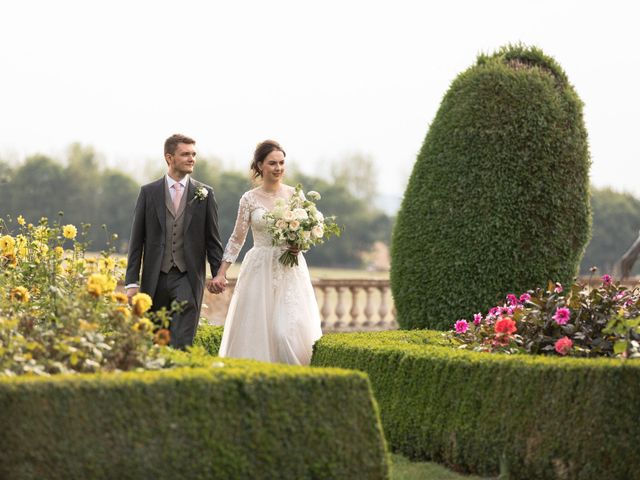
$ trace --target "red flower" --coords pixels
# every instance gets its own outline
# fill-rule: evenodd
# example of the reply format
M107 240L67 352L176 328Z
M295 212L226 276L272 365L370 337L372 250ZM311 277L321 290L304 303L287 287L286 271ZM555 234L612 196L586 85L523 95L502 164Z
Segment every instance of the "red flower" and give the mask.
M566 336L564 336L556 341L555 344L555 351L561 355L566 355L571 349L573 345L573 343L571 339L570 339Z
M515 321L508 317L505 317L498 320L495 324L494 328L496 333L510 335L516 332L517 329Z

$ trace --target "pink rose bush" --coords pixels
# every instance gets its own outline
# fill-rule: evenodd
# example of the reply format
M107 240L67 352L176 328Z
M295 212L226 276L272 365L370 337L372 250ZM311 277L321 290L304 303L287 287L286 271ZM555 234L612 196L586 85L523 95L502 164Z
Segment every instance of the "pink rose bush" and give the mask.
M577 283L566 288L559 283L550 282L546 289L540 288L523 293L519 296L513 293L507 295L503 304L492 307L484 316L480 313L474 314L472 323L460 318L448 336L462 348L488 352L546 354L565 356L617 356L623 358L640 358L640 287L630 289L617 283L607 274L601 278L602 283L593 289Z

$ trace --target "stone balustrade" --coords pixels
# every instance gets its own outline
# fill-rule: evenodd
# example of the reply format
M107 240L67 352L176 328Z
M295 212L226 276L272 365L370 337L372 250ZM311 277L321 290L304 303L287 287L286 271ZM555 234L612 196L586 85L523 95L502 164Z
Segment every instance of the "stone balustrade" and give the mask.
M388 280L354 279L320 279L312 281L321 316L323 332L338 331L386 330L397 328L396 315ZM216 296L205 291L204 306L202 314L211 324L223 325L227 309L237 279L229 279L229 285L225 293Z

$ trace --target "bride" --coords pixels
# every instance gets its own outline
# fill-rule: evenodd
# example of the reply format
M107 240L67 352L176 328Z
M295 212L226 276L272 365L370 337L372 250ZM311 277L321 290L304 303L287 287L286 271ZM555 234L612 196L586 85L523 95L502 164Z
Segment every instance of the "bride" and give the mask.
M302 365L309 365L314 342L322 336L319 311L306 262L301 252L294 251L298 256L298 266L288 267L278 261L285 246L273 246L263 215L273 209L277 199L289 200L294 191L293 187L283 184L282 179L285 169L285 152L279 144L272 140L266 140L257 146L251 166L253 177L262 181L258 187L244 193L241 198L234 230L226 246L220 267L211 286L212 292L219 293L226 287L226 271L236 259L244 243L250 226L254 244L244 257L226 317L219 355L223 357L249 358L263 361Z

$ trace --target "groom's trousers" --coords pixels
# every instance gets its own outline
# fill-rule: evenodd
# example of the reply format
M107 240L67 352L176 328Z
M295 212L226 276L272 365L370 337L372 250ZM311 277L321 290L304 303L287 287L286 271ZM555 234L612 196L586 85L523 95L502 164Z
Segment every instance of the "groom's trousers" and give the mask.
M181 272L178 268L174 266L166 273L161 272L159 276L157 288L153 300L153 309L158 310L165 306L169 310L173 301L181 302L186 302L180 312L173 315L169 329L171 338L170 345L175 348L184 349L188 346L192 345L198 322L198 313L194 295L186 272Z

